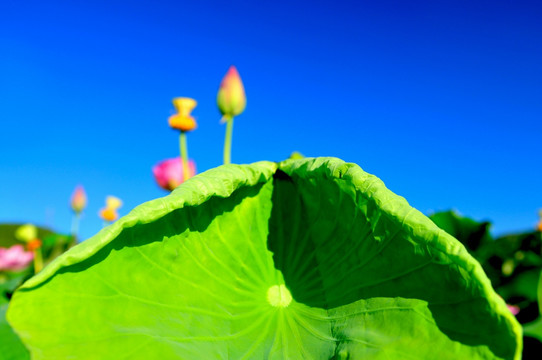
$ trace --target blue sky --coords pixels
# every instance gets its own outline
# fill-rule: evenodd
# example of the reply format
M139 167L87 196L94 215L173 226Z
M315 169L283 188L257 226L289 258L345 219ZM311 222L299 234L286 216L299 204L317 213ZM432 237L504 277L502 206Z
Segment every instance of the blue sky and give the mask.
M199 102L194 114L200 127L188 136L189 151L200 172L221 164L224 132L216 106L216 92L221 79L232 63L238 68L247 92L247 109L235 122L232 160L236 163L286 159L294 149L308 156L335 156L360 165L363 169L380 177L388 187L424 213L452 208L479 220L492 220L494 234L533 229L542 203L542 65L542 3L535 1L379 1L325 2L321 1L273 2L156 1L152 2L42 1L0 1L0 222L31 222L65 232L70 228L69 198L76 184L83 184L90 199L81 224L81 236L88 239L102 227L97 213L110 193L123 199L122 215L141 203L167 194L154 183L150 168L158 161L178 155L178 134L167 126L167 117L173 113L172 97L191 96Z

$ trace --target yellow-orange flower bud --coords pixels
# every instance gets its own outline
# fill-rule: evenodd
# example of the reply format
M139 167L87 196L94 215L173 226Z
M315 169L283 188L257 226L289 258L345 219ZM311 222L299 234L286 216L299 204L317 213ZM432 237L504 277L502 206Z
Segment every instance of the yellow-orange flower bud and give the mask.
M106 199L106 207L111 209L116 210L122 206L122 200L114 196L107 196Z
M194 130L197 126L195 119L191 115L191 111L196 107L197 103L194 99L183 97L173 98L173 104L177 111L177 114L170 116L168 120L170 127L183 131L189 131Z
M104 220L110 222L117 220L119 216L116 210L122 206L122 202L119 198L112 196L107 196L106 201L106 207L101 209L99 213L99 216Z
M177 97L172 100L173 104L177 111L179 115L184 116L190 116L190 114L195 107L196 107L197 103L194 99L185 97Z
M188 131L194 130L197 126L197 125L194 118L190 116L186 117L184 117L178 114L171 115L168 120L169 126L175 129L176 129L187 132Z
M109 208L104 208L102 209L101 209L99 214L102 219L109 222L112 222L118 219L118 214L116 211L116 210Z
M244 87L242 81L236 68L232 65L222 80L217 95L217 105L222 115L228 118L231 118L240 114L243 112L246 106L246 97Z
M32 251L36 250L42 246L42 241L39 239L37 238L31 241L26 244L26 247L28 251Z

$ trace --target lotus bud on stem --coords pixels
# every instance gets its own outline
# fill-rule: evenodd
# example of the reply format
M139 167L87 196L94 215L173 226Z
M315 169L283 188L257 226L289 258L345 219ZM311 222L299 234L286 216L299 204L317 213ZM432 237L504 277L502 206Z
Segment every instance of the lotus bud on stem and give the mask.
M85 208L87 204L87 197L83 186L78 185L74 191L71 198L70 205L72 210L74 214L72 218L71 231L72 240L70 246L70 247L76 244L79 230L80 216L82 212Z
M246 97L244 87L242 81L236 68L232 65L222 80L217 95L217 105L222 115L221 123L226 123L226 133L225 138L223 159L225 165L231 163L231 148L233 128L233 121L234 117L242 113L246 106Z
M183 176L183 182L189 179L190 173L188 166L188 154L186 137L186 133L193 130L197 127L196 121L191 115L192 110L196 107L197 103L193 98L180 97L172 99L173 104L177 111L177 113L169 117L169 126L180 131L179 139L180 155L182 160Z

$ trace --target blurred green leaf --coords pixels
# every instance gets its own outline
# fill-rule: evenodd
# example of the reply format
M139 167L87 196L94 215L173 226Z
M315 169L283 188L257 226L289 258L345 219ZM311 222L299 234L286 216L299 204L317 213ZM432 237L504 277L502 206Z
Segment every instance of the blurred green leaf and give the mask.
M56 233L51 233L46 236L43 240L43 244L42 251L45 263L47 264L67 250L70 247L73 237L68 235Z
M542 341L542 282L542 272L538 277L538 285L533 287L537 288L536 289L536 293L539 307L539 317L534 321L523 326L524 334L530 336L537 338L540 341Z
M527 324L523 327L525 335L531 336L536 338L541 341L542 341L542 317L539 317L538 319L531 323Z
M535 271L539 272L542 268L541 243L540 232L531 232L529 233L511 234L497 238L494 243L493 250L493 254L484 264L484 268L488 274L499 274L499 279L491 278L496 287L507 286L516 281L516 277L528 272ZM528 293L532 293L536 287L536 286Z
M538 266L542 266L542 261L541 257L542 251L542 243L541 232L532 232L513 234L502 236L496 239L495 253L502 258L510 258L515 257L518 252L526 254L530 252L536 256L536 258L530 257L527 261L529 265Z
M492 244L492 238L489 229L491 224L488 222L478 222L470 218L459 215L455 210L449 210L451 211L439 212L430 215L429 217L435 224L465 245L471 254L483 261L485 256L487 256L487 246Z
M10 274L11 277L8 277L7 274L0 274L2 278L0 278L0 298L8 299L18 286L20 286L24 280L30 277L28 272L22 272L24 273Z
M537 288L541 271L539 268L526 271L519 272L513 279L513 280L500 287L499 287L498 291L501 296L506 299L516 296L520 296L525 298L532 302L536 302L538 297L537 292Z

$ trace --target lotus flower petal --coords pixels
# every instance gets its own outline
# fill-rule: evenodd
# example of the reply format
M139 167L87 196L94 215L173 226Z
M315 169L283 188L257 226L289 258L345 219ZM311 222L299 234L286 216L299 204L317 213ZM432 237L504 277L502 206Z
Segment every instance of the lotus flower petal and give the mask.
M157 182L160 187L166 190L172 191L181 184L184 180L183 168L182 163L183 160L180 158L172 158L163 161L154 166L152 169L154 176ZM196 172L194 160L189 160L188 164L188 168L189 172L188 177L189 178L195 175Z
M33 258L33 253L25 251L23 245L14 245L9 248L0 248L0 271L17 271L21 270L25 268L32 262Z

